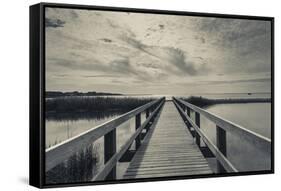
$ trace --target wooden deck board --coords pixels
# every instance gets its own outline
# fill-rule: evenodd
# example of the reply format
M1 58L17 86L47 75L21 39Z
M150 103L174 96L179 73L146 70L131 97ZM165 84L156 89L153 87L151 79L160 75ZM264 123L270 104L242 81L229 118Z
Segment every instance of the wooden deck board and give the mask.
M154 177L179 176L201 174L209 174L213 173L210 168L208 163L200 151L193 138L186 128L184 123L176 108L172 102L166 102L162 110L158 121L155 127L149 131L147 135L143 141L141 146L136 153L124 175L124 178L149 178Z

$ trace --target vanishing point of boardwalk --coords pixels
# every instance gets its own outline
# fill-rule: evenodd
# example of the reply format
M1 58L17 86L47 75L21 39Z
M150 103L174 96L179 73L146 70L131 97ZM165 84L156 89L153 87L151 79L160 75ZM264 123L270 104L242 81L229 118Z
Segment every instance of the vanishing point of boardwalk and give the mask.
M267 153L270 157L271 149L271 139L267 138L220 117L196 106L177 98L167 101L164 97L160 99L152 101L131 111L102 124L50 148L46 149L46 160L45 171L50 170L90 144L102 137L104 138L104 165L93 178L93 181L108 180L112 180L116 179L116 166L118 162L129 162L129 166L123 176L123 179L145 178L158 177L169 177L195 175L199 175L230 172L233 173L238 172L237 168L230 162L227 156L227 138L226 133L237 136L250 143L260 152ZM135 117L135 131L127 141L117 151L117 144L116 129L123 123ZM213 143L204 133L200 127L200 116L204 116L208 120L215 124L216 136L216 143ZM216 170L211 169L206 159L207 157L211 157L217 160ZM145 113L145 119L140 118L142 113ZM192 112L195 117L190 117Z

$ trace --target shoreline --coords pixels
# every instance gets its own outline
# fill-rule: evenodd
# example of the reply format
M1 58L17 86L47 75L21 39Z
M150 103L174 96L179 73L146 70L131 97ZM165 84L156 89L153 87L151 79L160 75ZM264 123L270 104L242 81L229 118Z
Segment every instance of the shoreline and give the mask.
M269 103L271 102L271 98L227 98L211 99L203 97L191 96L192 97L184 98L186 97L181 97L181 99L199 107L204 108L205 108L212 105L221 104L229 104L248 103Z

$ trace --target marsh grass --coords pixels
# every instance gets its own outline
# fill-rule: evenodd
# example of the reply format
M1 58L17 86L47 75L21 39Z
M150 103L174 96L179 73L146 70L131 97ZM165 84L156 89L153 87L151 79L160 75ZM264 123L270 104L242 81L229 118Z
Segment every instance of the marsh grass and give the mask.
M124 113L143 105L154 100L153 98L111 97L83 96L69 96L65 97L61 97L46 99L45 105L46 111L46 120L68 120L91 119L102 119L107 117ZM98 171L100 158L99 153L100 149L97 143L93 148L93 144L90 144L89 146L78 152L63 162L47 172L46 173L46 184L69 183L90 181ZM54 144L49 144L48 147L52 146L61 141L57 139Z
M94 147L91 143L88 147L75 154L72 156L66 161L58 165L52 169L47 172L46 173L46 184L69 183L88 181L91 180L96 173L98 169L97 164L100 161L98 153L99 145L95 146Z
M227 104L244 103L262 103L271 102L271 99L269 98L258 98L234 99L233 98L227 99L210 99L202 97L190 96L192 97L185 98L181 98L181 99L199 107L205 108L212 105L219 104Z
M149 102L155 100L152 98L142 98L120 97L100 97L78 96L70 96L66 97L61 97L49 99L46 100L46 119L68 119L91 118L97 118L97 119L126 112L136 108Z

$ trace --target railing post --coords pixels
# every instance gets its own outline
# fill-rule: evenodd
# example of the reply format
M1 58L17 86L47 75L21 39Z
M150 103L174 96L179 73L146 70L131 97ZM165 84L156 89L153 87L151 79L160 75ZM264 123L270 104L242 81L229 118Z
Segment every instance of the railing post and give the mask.
M187 107L186 113L190 118L190 109L191 108Z
M188 107L186 107L186 113L189 118L190 118L190 108ZM188 120L187 123L188 128L192 127L191 126Z
M182 105L182 109L184 113L186 112L186 108L188 108L184 105Z
M104 140L104 165L116 152L116 129L113 129L113 130L106 134L105 133ZM106 180L115 180L116 178L116 166L114 166L110 173L107 175Z
M151 108L146 109L146 119L149 118L150 114L150 110L148 110ZM149 124L145 127L146 131L147 133L150 128L150 125Z
M148 118L150 114L149 107L146 111L146 118Z
M218 126L216 126L216 137L217 147L220 151L225 157L227 156L226 139L226 131L220 127ZM226 172L224 168L217 159L217 169L218 173Z
M197 112L195 112L195 123L198 127L199 129L200 127L200 114ZM195 136L196 142L196 143L200 148L200 137L199 133L196 132Z
M135 125L136 131L141 125L141 114L137 114L135 120ZM141 143L141 133L136 137L135 142L136 146L136 150L140 147Z

